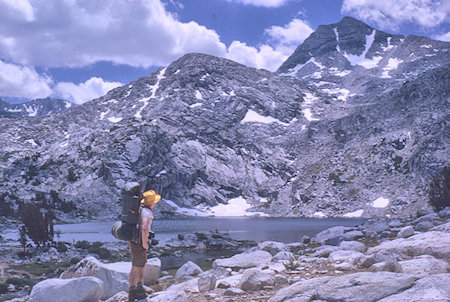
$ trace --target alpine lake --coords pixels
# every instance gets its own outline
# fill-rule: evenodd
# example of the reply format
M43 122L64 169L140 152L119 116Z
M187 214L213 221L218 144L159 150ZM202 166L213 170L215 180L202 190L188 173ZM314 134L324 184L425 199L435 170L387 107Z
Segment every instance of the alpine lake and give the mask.
M155 239L162 243L177 238L181 235L192 234L199 232L212 232L227 233L234 240L251 241L256 244L263 241L276 241L286 243L299 242L304 235L311 237L323 230L335 226L355 226L364 223L367 219L357 218L288 218L248 217L190 217L186 218L155 219L152 224L152 229L155 234ZM126 243L115 238L111 233L111 227L117 221L96 221L79 223L61 224L55 225L55 233L58 233L58 241L74 243L82 241L107 243L108 245L123 244L126 248ZM217 250L202 252L192 250L175 255L165 255L160 257L163 269L168 269L178 267L190 260L199 263L222 257L228 257L239 251L225 251ZM16 229L4 230L3 239L18 240L18 233Z
M322 218L278 218L256 217L188 217L190 218L155 219L152 224L152 229L155 234L155 239L163 242L176 238L181 234L192 234L196 232L211 232L228 233L232 239L250 241L257 243L264 241L276 241L286 243L299 242L303 235L311 237L323 230L335 226L355 226L364 223L366 219ZM116 242L121 241L111 236L111 228L115 221L102 221L59 225L55 226L55 230L60 230L60 241L74 242L83 240L93 242L97 241L104 242ZM229 251L214 250L203 253L196 251L187 251L177 255L167 255L160 257L163 268L170 268L179 267L189 260L199 263L225 256L229 256L234 253Z

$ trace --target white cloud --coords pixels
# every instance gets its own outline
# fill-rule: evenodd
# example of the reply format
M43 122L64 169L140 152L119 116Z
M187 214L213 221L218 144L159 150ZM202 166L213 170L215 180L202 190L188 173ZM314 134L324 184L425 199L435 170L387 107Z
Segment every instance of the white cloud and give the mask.
M245 43L238 41L233 41L228 48L226 57L230 59L241 63L248 66L259 68L263 68L274 72L313 31L311 27L306 22L299 19L293 19L290 23L285 26L273 26L265 30L265 33L269 35L270 44L263 44L257 47L249 46Z
M73 83L69 82L61 82L57 84L54 88L54 95L78 104L81 104L104 95L109 91L124 84L117 82L106 82L102 79L97 77L93 77L82 83L77 85Z
M32 68L4 62L0 60L0 95L6 97L29 98L41 98L46 97L51 94L51 79L45 76L40 75Z
M365 21L370 21L374 22L380 27L386 29L396 29L400 24L408 22L417 23L424 27L433 27L445 22L449 22L450 6L450 1L442 0L385 0L381 1L365 0L344 0L341 10L342 14L351 14Z
M244 43L237 41L233 41L228 49L227 58L251 67L262 68L272 71L275 71L281 64L281 63L287 59L288 55L274 49L268 45L263 45L258 48L250 46Z
M449 32L439 35L434 36L433 38L437 40L442 41L450 42L450 32Z
M183 23L167 12L160 0L136 0L131 3L127 0L104 1L100 2L83 0L71 1L32 1L31 6L29 1L0 0L0 57L17 64L48 67L66 67L85 66L101 60L142 67L166 65L187 52L194 51L220 56L224 56L226 48L215 31L200 25L195 22ZM26 20L34 22L24 22L24 15Z
M308 23L302 20L298 19L293 19L288 25L284 26L273 26L265 31L277 44L277 49L283 48L282 52L289 52L290 55L295 49L298 46L313 32L313 30Z
M28 0L3 0L1 1L0 2L0 9L7 11L10 11L15 12L16 17L17 17L17 13L19 13L19 18L23 18L27 21L35 21L33 8L31 5Z
M289 1L287 0L226 0L229 2L233 2L240 3L245 5L249 5L265 7L273 8L275 7L279 7L283 5Z

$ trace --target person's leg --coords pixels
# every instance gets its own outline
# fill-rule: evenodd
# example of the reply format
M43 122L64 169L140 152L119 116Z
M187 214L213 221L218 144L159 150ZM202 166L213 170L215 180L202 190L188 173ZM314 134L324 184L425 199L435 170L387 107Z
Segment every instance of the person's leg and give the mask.
M134 266L132 266L131 269L129 276L129 281L130 287L134 287L136 286L138 281L140 281L140 277L141 273L139 272L143 269L142 268Z
M143 299L147 297L146 293L140 290L138 290L137 285L138 281L143 280L143 273L146 261L146 257L145 250L141 247L129 241L129 245L132 258L132 265L131 270L129 276L129 280L130 286L128 294L129 294L129 302L133 301Z
M139 268L138 275L137 283L138 282L143 282L144 278L145 268L146 264L145 262L144 267Z

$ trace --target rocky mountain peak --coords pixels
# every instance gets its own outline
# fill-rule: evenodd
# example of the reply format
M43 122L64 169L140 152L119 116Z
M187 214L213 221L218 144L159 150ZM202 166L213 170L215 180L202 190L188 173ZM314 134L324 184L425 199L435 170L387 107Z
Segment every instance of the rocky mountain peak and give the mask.
M377 30L358 20L351 17L344 17L340 22L328 25L320 25L315 32L310 35L278 69L278 73L288 73L292 71L301 64L305 65L312 60L320 64L324 64L328 67L332 67L340 69L349 69L358 59L362 60L367 57L372 57L374 53L383 49L389 48L404 37L400 35L393 35Z
M293 76L300 79L305 79L317 86L320 86L322 91L334 95L337 99L348 100L352 98L360 101L368 98L366 94L377 94L397 88L404 80L428 70L435 68L450 60L449 43L412 35L407 37L390 34L374 29L360 21L346 16L338 23L319 26L317 30L308 37L280 67L277 73L287 76ZM394 83L388 79L397 79Z

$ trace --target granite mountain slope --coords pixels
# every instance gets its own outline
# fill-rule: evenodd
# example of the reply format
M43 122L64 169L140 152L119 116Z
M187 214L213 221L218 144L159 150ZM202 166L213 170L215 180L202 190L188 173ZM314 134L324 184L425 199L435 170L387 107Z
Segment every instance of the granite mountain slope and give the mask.
M255 210L275 216L403 216L416 215L418 211L431 211L430 188L439 196L446 187L445 169L449 166L448 138L450 66L444 63L449 61L449 43L416 37L405 38L376 31L354 19L345 18L337 24L319 27L275 73L250 68L228 60L200 54L189 54L154 73L111 91L107 95L55 116L29 119L0 119L0 139L5 143L0 146L0 189L5 203L16 203L16 199L35 200L38 192L56 191L60 199L73 201L79 210L75 214L82 217L97 215L105 217L117 214L121 188L127 180L142 180L146 188L156 188L169 201L158 207L162 214L171 215L177 206L204 209L242 196ZM367 61L381 55L373 69L352 64L353 57L362 55ZM389 64L391 59L402 60L395 68Z

